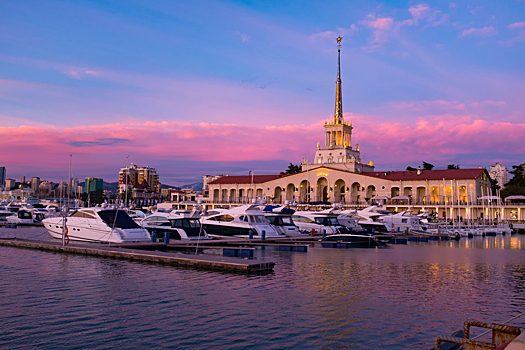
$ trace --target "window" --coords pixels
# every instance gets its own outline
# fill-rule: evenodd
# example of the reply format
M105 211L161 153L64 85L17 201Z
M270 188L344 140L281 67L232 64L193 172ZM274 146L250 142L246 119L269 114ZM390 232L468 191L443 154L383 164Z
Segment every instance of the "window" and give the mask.
M318 164L321 164L322 162L322 158L319 158L318 160Z
M218 221L221 221L230 222L234 220L234 217L230 215L226 214L224 215L222 215L218 217Z
M90 212L94 214L91 214L88 212L80 211L76 211L70 216L72 217L87 218L92 219L96 219L96 215L95 217L94 212Z
M407 219L402 219L402 223L407 223Z
M315 223L314 221L309 218L303 216L293 215L292 217L294 222L311 223Z
M97 213L103 221L110 227L123 228L123 229L134 228L140 228L140 226L133 221L127 214L127 213L122 210L104 210Z

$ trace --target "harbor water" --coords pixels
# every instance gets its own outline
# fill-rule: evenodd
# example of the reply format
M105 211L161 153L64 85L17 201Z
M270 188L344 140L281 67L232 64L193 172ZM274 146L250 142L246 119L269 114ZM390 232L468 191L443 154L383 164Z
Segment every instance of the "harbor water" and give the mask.
M472 318L483 321L503 322L525 310L525 235L508 236L463 238L459 241L410 242L406 245L393 245L377 249L344 249L309 247L308 253L279 251L271 247L256 250L255 258L277 263L273 273L258 275L244 275L185 269L168 266L4 247L0 248L0 349L46 349L170 348L175 349L341 349L430 349L437 335L449 335L460 328L466 319ZM45 230L41 228L0 229L0 237L47 238ZM525 319L519 319L510 324L525 327Z

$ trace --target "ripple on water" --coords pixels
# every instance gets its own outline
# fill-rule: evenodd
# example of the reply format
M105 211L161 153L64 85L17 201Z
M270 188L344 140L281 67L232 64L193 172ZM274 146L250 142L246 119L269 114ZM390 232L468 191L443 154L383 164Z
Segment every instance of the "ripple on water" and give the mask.
M204 349L213 348L244 349L248 347L256 349L328 349L337 348L370 349L430 348L436 335L449 334L460 327L466 318L496 321L503 321L525 310L525 255L522 250L511 247L525 247L525 236L512 236L513 244L500 237L496 240L475 239L467 241L395 246L385 249L337 249L309 248L308 253L279 252L275 250L255 251L260 257L277 263L274 274L250 276L180 269L167 266L0 247L0 330L0 348L65 348L70 349L145 348Z

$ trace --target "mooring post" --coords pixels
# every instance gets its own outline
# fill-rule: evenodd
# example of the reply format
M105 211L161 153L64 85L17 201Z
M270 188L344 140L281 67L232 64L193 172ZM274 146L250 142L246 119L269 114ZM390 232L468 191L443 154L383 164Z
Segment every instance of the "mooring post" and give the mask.
M261 239L263 241L265 241L266 237L266 233L265 230L262 230L262 234Z

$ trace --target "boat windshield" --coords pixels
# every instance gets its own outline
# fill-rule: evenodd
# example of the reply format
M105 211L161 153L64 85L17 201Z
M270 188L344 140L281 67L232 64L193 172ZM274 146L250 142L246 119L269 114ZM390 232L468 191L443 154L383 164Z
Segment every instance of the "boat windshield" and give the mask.
M284 226L284 224L282 218L277 216L270 216L266 218L272 225L277 226Z
M97 213L103 221L110 227L113 228L113 227L118 228L127 229L140 228L140 226L131 219L125 211L121 210L104 210Z
M295 225L291 217L292 216L285 216L287 217L282 217L283 225L286 226L295 226Z
M338 226L340 225L336 217L316 217L315 219L316 223L325 226Z
M263 216L262 215L260 216L250 215L248 216L250 224L255 225L268 225L269 223L267 219Z
M203 234L201 230L201 227L199 219L193 219L183 218L185 219L180 219L170 220L171 222L172 227L176 228L180 228L184 230L186 233L188 237L196 237L200 235L202 236Z

